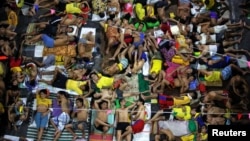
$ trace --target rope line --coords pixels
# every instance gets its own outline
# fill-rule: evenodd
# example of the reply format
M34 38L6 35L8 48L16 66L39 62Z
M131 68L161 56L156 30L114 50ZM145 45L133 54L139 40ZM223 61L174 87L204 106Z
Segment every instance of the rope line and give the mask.
M241 112L243 113L239 112L239 113L234 112L230 112L214 113L209 113L201 112L202 115L219 115L224 114L237 115L241 114L242 115L249 115L250 117L250 111L249 113L245 112ZM88 108L80 109L73 108L73 112L74 110L79 111L103 111L109 113L113 113L118 110L119 110L119 108L117 109L109 109L105 110L97 109ZM134 110L126 110L129 112L144 112L148 110L141 111L135 110ZM174 114L174 111L169 112L165 111L161 112L160 113ZM33 109L35 107L23 106L25 111L25 108L29 109ZM162 109L157 110L159 111L150 110L151 113L156 113L160 111ZM16 106L3 106L6 108L13 108ZM54 109L63 109L61 108L51 108ZM174 110L172 109L174 108L170 109L168 110Z

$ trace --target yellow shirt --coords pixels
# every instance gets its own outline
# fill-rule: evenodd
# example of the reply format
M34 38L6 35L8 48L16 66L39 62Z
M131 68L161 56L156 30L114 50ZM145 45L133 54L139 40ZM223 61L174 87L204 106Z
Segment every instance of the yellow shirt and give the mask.
M189 106L183 106L185 107L177 108L173 108L173 112L176 113L175 116L175 117L179 119L190 120L191 118L191 107Z
M221 76L221 72L219 71L213 71L211 75L207 76L205 75L204 79L209 82L220 81L221 81L221 77L219 76Z
M58 55L58 57L56 54L55 59L55 65L64 65L64 56L62 56Z
M194 141L195 139L195 135L194 134L191 134L183 136L181 138L182 141Z
M99 79L100 78L96 84L96 86L100 89L102 89L104 87L112 87L114 82L114 78L113 77L109 77L103 76L100 74L98 74Z
M45 98L42 99L38 93L36 96L37 101L37 105L44 105L48 107L51 105L52 105L52 103L51 99Z
M69 13L74 14L74 13L78 14L82 12L80 8L79 9L80 3L69 3L71 4L67 4L66 7L66 12Z
M66 89L69 90L75 91L77 94L82 95L83 95L83 91L80 87L80 86L85 85L88 83L85 81L75 81L77 80L68 79L66 85Z
M184 96L180 97L184 99L181 99L173 98L174 102L174 106L179 105L184 105L190 103L191 100L190 99L188 96Z
M183 35L179 35L176 40L177 40L177 41L179 44L181 48L188 48L189 46L186 42L186 40L184 36Z
M124 70L123 69L123 66L120 62L119 64L117 64L120 71Z
M148 16L150 17L154 17L154 7L149 5L146 7L147 11L148 13L149 11Z
M208 134L206 133L200 133L201 139L201 141L203 141L207 140L208 136Z
M172 58L172 62L178 64L182 65L187 66L189 65L189 61L187 61L183 60L181 56L177 55L176 55Z
M8 24L12 26L17 26L18 22L18 19L16 13L13 11L11 11L8 15Z
M135 11L137 16L139 20L143 20L145 16L145 10L142 5L143 4L137 3L135 7Z
M154 59L152 61L152 66L150 72L150 73L155 72L157 74L159 74L160 70L161 72L162 66L162 60Z

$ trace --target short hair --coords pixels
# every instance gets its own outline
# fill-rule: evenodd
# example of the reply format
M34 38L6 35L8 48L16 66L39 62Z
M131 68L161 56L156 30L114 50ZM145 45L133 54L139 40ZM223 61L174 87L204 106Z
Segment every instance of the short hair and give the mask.
M146 100L142 99L141 95L138 100L140 103L141 101L144 106L145 101Z
M42 89L38 92L41 93L48 94L48 90L46 89Z
M121 98L120 100L119 98L119 103L120 103L124 100L126 99Z
M69 98L69 94L67 92L63 91L58 91L58 94L63 95L67 98Z
M105 17L105 13L104 12L100 12L98 15L102 18Z
M197 99L198 97L198 93L195 91L193 91L193 99Z
M125 19L129 21L131 17L132 16L128 13L124 15L123 18L124 19Z
M77 98L76 101L78 101L82 103L83 104L84 104L83 99L84 98Z
M117 16L114 14L109 14L110 19L113 21L113 19Z

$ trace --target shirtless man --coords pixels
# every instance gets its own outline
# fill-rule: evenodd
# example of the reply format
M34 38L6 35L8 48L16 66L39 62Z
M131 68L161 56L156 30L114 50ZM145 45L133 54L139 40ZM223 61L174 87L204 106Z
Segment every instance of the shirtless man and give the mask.
M85 139L85 134L84 129L85 131L88 127L87 120L88 116L88 112L85 107L83 101L83 99L81 98L77 98L76 101L76 108L74 112L72 113L72 117L75 118L76 116L76 121L75 121L70 124L68 124L65 126L66 130L70 132L73 136L73 140L76 140L78 138L76 134L75 134L73 130L80 129L82 132L82 138Z
M68 69L68 78L79 81L82 81L83 80L86 73L87 73L87 69L83 69L85 68L81 69L73 69L75 70L71 69Z
M105 134L107 133L109 129L113 127L113 125L109 124L108 121L108 115L107 110L109 109L110 105L110 101L106 99L101 99L96 101L95 102L95 108L97 111L97 115L95 121L94 120L94 125L95 129L96 129L102 132L102 136L105 140L106 137ZM99 106L100 104L100 108Z
M139 133L143 131L145 123L145 119L146 113L144 105L144 100L141 98L139 98L139 100L136 105L137 105L135 110L134 108L132 111L132 120L135 121L133 125L132 126L133 134ZM133 115L134 114L136 115Z
M146 55L147 54L143 53L144 55L141 56L143 57L139 60L137 60L137 52L135 52L134 55L134 61L135 59L133 66L132 70L131 68L131 73L135 74L139 72L142 68L144 64L147 60Z
M85 37L83 37L79 40L78 47L78 53L80 58L86 57L87 58L92 59L92 50L94 46L95 42L95 38L93 34L93 32L88 32Z
M55 138L54 136L54 141L57 141L59 138L65 126L70 120L70 115L69 117L70 111L70 100L68 99L68 95L67 93L63 91L60 91L58 92L59 96L59 101L61 108L62 112L58 117L54 117L50 119L50 121L52 125L55 129L56 130L54 134Z
M0 39L0 49L1 47L0 53L1 53L6 56L13 56L14 52L15 51L11 49L10 44L8 41L4 41L3 39Z
M131 105L127 107L125 107L126 102L125 99L120 99L119 102L121 106L121 108L117 109L116 112L116 119L117 123L116 130L117 131L116 136L116 140L119 141L123 141L124 137L126 140L127 141L131 141L131 138L132 128L130 124L128 111L129 110L135 106L137 104L135 103L134 103Z
M125 48L119 56L118 54L119 63L115 63L108 67L107 67L103 70L105 74L108 74L112 76L121 72L127 68L129 64L128 59L125 57L127 53L128 49L129 48ZM115 61L115 58L111 58L109 59L114 59Z
M96 98L105 99L113 101L116 99L122 99L128 97L139 95L141 93L137 92L125 93L121 90L119 89L114 90L116 91L111 90L103 89L101 93L95 93L94 96Z

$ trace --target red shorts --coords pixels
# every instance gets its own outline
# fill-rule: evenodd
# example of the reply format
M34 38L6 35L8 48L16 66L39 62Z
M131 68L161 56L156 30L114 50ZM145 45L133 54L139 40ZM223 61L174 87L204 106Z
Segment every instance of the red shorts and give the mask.
M136 122L132 125L132 129L134 134L142 132L144 128L145 122L142 120L139 120L135 121Z

